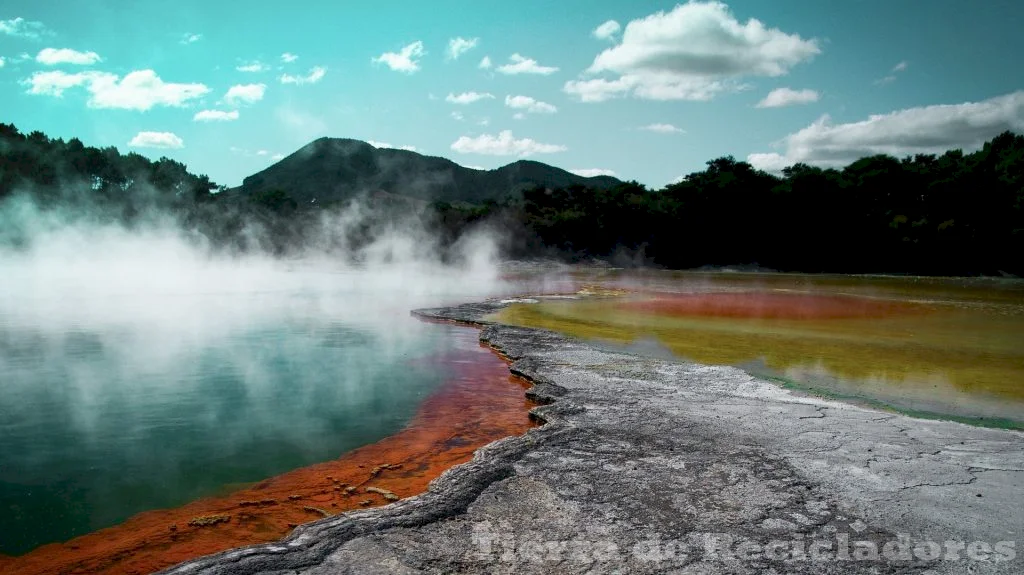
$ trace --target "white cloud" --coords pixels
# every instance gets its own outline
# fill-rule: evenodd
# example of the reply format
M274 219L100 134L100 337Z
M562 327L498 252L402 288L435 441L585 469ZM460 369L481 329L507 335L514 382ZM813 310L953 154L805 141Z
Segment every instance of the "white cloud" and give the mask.
M478 93L474 91L470 91L456 95L452 93L449 93L445 100L450 103L465 105L471 104L484 99L492 99L494 98L493 94L487 93Z
M512 115L513 119L518 120L522 120L526 118L526 114L521 112L519 112Z
M463 136L457 139L451 146L452 150L459 153L473 153L486 155L526 157L530 155L561 152L568 149L564 146L560 145L540 143L528 138L516 139L510 130L505 130L496 136L485 134L475 137Z
M464 120L464 116L461 112L457 111L453 111L452 113L451 111L451 117L457 121L462 121Z
M236 67L237 71L249 73L257 73L266 71L270 70L270 66L263 63L259 61L254 61L249 63L240 65Z
M761 108L773 108L793 105L813 103L819 100L819 93L811 89L795 90L786 87L782 87L771 91L768 95L755 106Z
M73 65L92 65L102 61L101 57L95 52L80 52L72 49L62 48L64 49L46 48L39 52L36 58L36 62L46 65L70 64Z
M6 62L4 57L0 56L0 68L2 68L5 66L5 62Z
M776 145L783 149L783 153L756 153L748 156L748 161L757 168L776 171L799 162L825 167L842 167L861 157L878 154L889 154L899 157L919 153L940 154L949 149L977 150L988 140L1004 131L1024 132L1024 90L978 102L949 105L937 105L905 109L886 114L869 116L867 120L843 124L832 124L829 117L825 115L807 127L786 137Z
M233 121L239 119L239 112L236 110L229 111L211 110L203 110L196 113L193 117L193 121L200 122Z
M262 100L265 94L266 88L265 84L260 83L258 84L241 84L231 86L223 98L224 102L232 106L239 106L243 104L251 104Z
M276 153L263 149L252 151L251 150L234 146L229 147L229 149L232 153L248 157L257 157L264 158L268 157L274 161L278 161L284 158L285 154Z
M680 183L684 181L685 181L686 177L681 175L682 176L678 176L669 182L669 185L679 184Z
M367 143L368 143L376 148L385 149L398 149L407 151L416 152L417 148L414 146L409 145L399 146L395 146L389 143L368 140Z
M291 63L295 62L298 58L298 56L294 54L289 52L285 52L280 57L282 62L287 63Z
M671 124L663 123L655 123L639 128L642 130L660 133L686 133L683 129L677 127Z
M492 66L492 62L489 56L485 56L480 62L478 66L481 69L490 69Z
M505 99L505 105L510 108L524 110L530 113L543 113L548 114L557 112L557 108L553 105L537 100L531 97L520 95L515 96L507 95Z
M620 32L621 26L616 20L608 20L593 30L592 35L596 38L603 40L613 40L616 35Z
M485 117L485 118L480 119L477 123L478 125L486 127L490 124L490 119Z
M103 74L96 72L87 72L71 74L61 71L49 71L47 72L37 72L21 83L29 87L28 93L36 95L47 95L57 97L62 97L65 90L87 84L94 78Z
M630 95L638 98L656 100L709 100L720 92L742 88L741 78L749 76L776 77L787 74L790 68L820 53L818 42L770 28L754 18L740 24L721 1L701 2L692 0L667 12L662 11L628 23L619 44L601 52L586 72L590 74L608 74L616 77L567 81L563 90L585 102L595 102Z
M371 58L373 63L382 63L389 67L392 71L396 71L408 73L414 73L420 69L419 60L425 53L424 46L422 41L416 41L404 47L398 52L386 52L375 58Z
M880 79L875 81L875 84L884 85L895 81L898 74L904 72L908 68L909 64L907 61L902 61L898 63L891 69L890 74Z
M568 171L579 176L588 178L600 176L608 176L615 177L617 173L612 170L604 169L570 169Z
M474 38L468 39L460 37L456 37L449 40L446 57L451 60L456 60L463 54L471 50L477 46L479 38Z
M20 17L15 18L6 20L0 20L0 34L4 34L10 36L31 39L38 39L43 36L52 34L41 22L33 21L27 21Z
M202 39L202 34L186 33L181 37L180 44L186 45L197 42Z
M208 87L199 83L188 84L163 82L153 70L132 71L120 80L114 74L105 74L90 83L89 89L92 95L89 105L96 108L111 108L128 109L144 111L156 106L180 107L195 99L202 97L210 91Z
M127 144L131 147L142 148L175 149L180 149L184 147L184 142L180 137L170 132L157 132L141 131Z
M206 94L210 91L205 85L196 83L192 84L169 83L163 82L153 70L132 71L121 79L115 74L100 72L83 72L72 74L60 71L37 72L22 83L29 87L29 94L45 95L61 97L65 90L75 87L84 87L90 92L89 107L98 108L127 109L145 111L157 106L180 107Z
M318 66L314 66L306 76L296 76L287 74L283 74L279 77L279 81L283 84L291 84L300 85L317 83L326 75L327 67Z
M509 75L528 74L549 75L560 70L556 67L549 67L540 65L536 60L527 58L517 53L513 53L509 59L509 63L498 67L497 71L503 74Z

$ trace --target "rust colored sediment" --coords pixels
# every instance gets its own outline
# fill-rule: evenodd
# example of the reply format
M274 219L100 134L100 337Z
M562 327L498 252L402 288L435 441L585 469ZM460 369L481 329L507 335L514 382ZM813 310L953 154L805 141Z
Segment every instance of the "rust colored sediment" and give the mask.
M747 292L743 293L709 293L660 295L651 300L624 302L619 305L622 310L666 316L682 316L781 319L831 319L888 317L896 314L919 313L927 311L926 307L910 303L862 297L824 294Z
M306 467L261 482L252 487L223 497L199 500L179 508L141 513L116 526L79 537L68 542L46 545L18 558L0 556L0 573L21 575L90 574L148 574L186 560L232 548L282 539L297 525L348 510L387 504L392 493L400 499L424 492L429 482L454 465L468 461L479 447L503 437L520 434L534 425L526 413L533 405L523 396L527 383L510 375L506 364L492 349L459 350L439 359L452 367L455 375L423 403L409 426L395 435L350 452L333 461Z

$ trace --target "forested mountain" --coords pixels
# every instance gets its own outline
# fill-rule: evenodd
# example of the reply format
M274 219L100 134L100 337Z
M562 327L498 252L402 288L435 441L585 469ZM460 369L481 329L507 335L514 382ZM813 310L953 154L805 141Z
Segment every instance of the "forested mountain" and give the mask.
M245 194L257 194L276 189L282 190L301 203L316 202L326 204L347 200L360 193L381 191L427 201L480 203L489 200L498 200L514 196L523 190L535 187L563 187L573 185L583 185L598 189L608 189L622 183L615 178L604 176L585 178L546 164L522 160L494 170L479 170L463 167L445 158L425 156L412 151L375 147L363 141L347 139L320 138L266 169L244 180L241 191Z
M186 230L205 236L211 245L239 250L266 249L281 253L307 246L322 214L340 208L339 198L356 199L376 205L372 218L345 233L371 239L376 225L399 217L416 217L448 246L468 230L484 224L501 235L509 257L551 256L569 259L600 258L677 268L753 264L785 271L965 275L1010 273L1024 276L1024 136L1004 132L970 155L954 149L944 154L896 158L882 155L864 158L838 170L798 164L775 176L729 157L709 161L706 168L658 191L608 178L584 179L538 162L519 162L491 172L470 170L446 161L399 150L379 149L355 140L318 140L275 166L249 178L243 188L227 191L173 161L84 146L79 140L52 140L37 131L24 136L13 126L0 124L0 201L20 190L44 206L86 206L96 213L130 223L157 212L175 217ZM308 191L330 189L327 200ZM11 235L0 229L0 240Z

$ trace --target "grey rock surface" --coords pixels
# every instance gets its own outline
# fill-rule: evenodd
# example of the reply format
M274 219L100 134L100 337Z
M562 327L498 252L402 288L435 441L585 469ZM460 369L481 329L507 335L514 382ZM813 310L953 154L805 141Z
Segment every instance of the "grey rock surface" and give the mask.
M528 394L542 404L532 412L546 424L519 437L506 438L480 449L472 461L449 470L432 483L427 493L380 508L346 513L300 527L279 543L238 549L178 565L166 574L504 573L814 573L1024 573L1016 542L1024 527L1024 434L914 418L795 394L733 368L705 366L606 351L547 331L485 324L480 337L513 360L511 370L535 383ZM426 317L476 323L502 304L488 303L417 312Z

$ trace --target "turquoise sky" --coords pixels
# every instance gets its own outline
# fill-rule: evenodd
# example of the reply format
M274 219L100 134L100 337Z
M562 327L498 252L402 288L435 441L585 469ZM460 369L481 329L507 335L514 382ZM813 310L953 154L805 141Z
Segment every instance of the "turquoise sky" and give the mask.
M1024 2L1016 0L972 2L937 0L814 2L806 0L743 0L725 4L595 0L316 2L115 1L6 0L0 7L0 120L55 136L177 159L222 184L233 185L318 136L352 137L450 158L464 165L491 168L527 157L573 170L607 170L656 188L703 166L706 160L729 153L771 170L798 161L837 166L867 152L910 153L974 147L1006 128L1024 132Z

